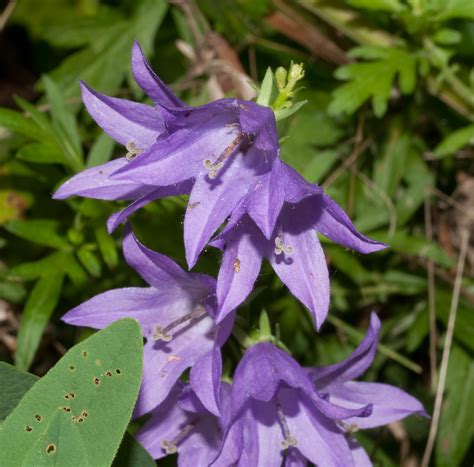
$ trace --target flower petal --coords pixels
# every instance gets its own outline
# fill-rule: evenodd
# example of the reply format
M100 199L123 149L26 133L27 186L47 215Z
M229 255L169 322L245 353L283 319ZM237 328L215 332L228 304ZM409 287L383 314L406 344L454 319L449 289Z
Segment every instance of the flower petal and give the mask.
M178 184L170 186L157 188L153 187L153 191L142 197L137 199L125 208L112 214L107 221L107 228L109 233L112 233L118 226L126 221L130 215L149 203L157 199L189 193L192 187L192 181L188 179L188 181Z
M150 454L155 460L167 456L166 452L161 446L161 441L166 440L170 441L177 435L181 428L187 424L191 420L191 416L181 409L177 402L182 390L182 384L177 384L170 393L164 402L152 412L151 418L139 429L135 435L136 438Z
M213 338L214 322L209 316L205 315L184 325L174 334L170 342L154 341L150 337L144 347L144 364L142 385L134 414L140 416L148 412L157 406L165 399L180 376L186 369L195 365L200 358L213 349L214 342ZM182 316L186 314L186 310L181 309L175 313L168 316L159 316L165 320L161 324L165 325L173 320L175 316Z
M248 218L244 217L241 224L234 229L227 239L222 262L219 272L217 282L217 289L216 293L218 302L218 309L216 317L218 322L222 321L230 312L238 307L248 296L252 290L256 279L260 270L262 259L262 250L265 246L265 240L262 235Z
M376 353L380 329L381 325L380 321L375 313L371 313L369 328L363 340L352 354L347 358L341 362L336 364L308 369L308 372L317 389L321 391L325 391L333 384L349 381L362 375L372 363Z
M190 374L190 385L204 406L214 415L219 416L220 412L220 383L222 371L222 362L220 348L215 345L212 350L200 358L192 368Z
M280 217L281 221L281 232L278 236L280 240L287 248L291 248L291 253L281 252L277 255L277 250L269 252L269 260L274 270L293 295L307 307L313 316L316 328L319 330L327 315L329 307L330 287L328 270L324 253L316 234L308 224L308 204L304 201L297 206L289 205L285 206Z
M233 120L226 114L222 115L218 114L207 119L205 113L199 123L193 126L187 126L159 139L152 149L140 155L114 174L114 178L130 180L156 186L165 186L172 185L197 176L203 171L205 159L213 160L225 151L235 140L239 135L239 130L231 124Z
M124 157L122 158L113 160L104 164L87 169L80 172L65 182L60 187L53 195L53 199L64 199L74 195L98 199L113 200L133 200L147 195L157 187L144 185L143 183L125 180L116 180L109 178L110 175L127 164L128 162Z
M254 186L248 197L247 203L248 207L248 213L260 229L267 239L271 238L278 217L284 202L284 188L280 180L280 164L279 159L276 159L271 171L260 177L259 181Z
M201 168L190 196L184 223L184 238L187 262L190 268L194 266L202 250L216 230L226 219L244 196L255 181L255 172L251 162L259 156L255 151L250 151L246 154L238 153L228 161L216 178L212 180L208 178L208 173L204 167Z
M160 306L160 295L153 287L141 288L129 288L113 289L98 295L82 303L65 314L61 319L70 325L89 327L97 329L101 329L115 321L126 317L130 317L138 320L142 329L147 329L156 322L156 313Z
M302 394L298 395L294 390L288 389L281 389L278 395L278 399L283 410L290 433L295 437L298 443L296 449L302 453L306 458L315 464L326 467L348 467L353 465L352 456L346 440L343 434L338 428L335 422L327 418L314 409L310 401Z
M285 201L289 203L297 203L308 197L316 195L320 195L323 191L321 187L315 184L310 183L303 178L300 174L286 163L282 162L280 171L281 175L281 183L283 184L285 192Z
M348 442L352 455L355 467L374 467L367 453L361 445L357 441L353 439L349 439Z
M362 428L371 428L381 426L404 418L415 413L421 416L427 416L422 404L416 399L405 392L393 386L385 384L348 381L344 383L331 386L330 393L330 400L349 408L358 407L362 404L373 403L373 412L369 417L363 418L346 419L347 424L353 423Z
M285 461L284 467L305 467L309 464L308 463L305 457L295 448L289 448L289 449L286 456Z
M328 195L324 194L316 199L317 203L315 207L320 212L316 227L318 231L333 241L339 244L362 253L370 253L384 249L389 246L371 239L363 235L356 229L347 215Z
M178 107L187 107L159 78L152 69L148 61L144 56L141 48L138 42L135 41L132 48L131 63L132 70L135 80L143 90L156 104Z
M101 128L115 140L123 145L127 145L127 143L134 143L137 148L144 150L155 142L158 136L165 131L165 125L163 117L158 109L147 105L121 99L109 97L91 89L85 83L81 82L82 99L89 113Z

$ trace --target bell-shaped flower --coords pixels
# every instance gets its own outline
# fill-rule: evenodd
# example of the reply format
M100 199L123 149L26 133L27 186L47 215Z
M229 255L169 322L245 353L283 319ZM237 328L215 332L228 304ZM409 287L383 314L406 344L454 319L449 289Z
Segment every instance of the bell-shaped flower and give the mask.
M269 343L258 343L248 349L235 371L231 393L230 414L226 423L226 436L217 461L221 461L223 456L230 466L234 464L241 466L251 465L280 466L285 459L292 462L286 465L297 465L307 459L317 465L346 467L353 465L351 450L343 433L338 426L338 422L355 417L368 417L372 409L371 403L348 409L332 403L324 393L318 393L303 368L290 356Z
M123 243L124 256L128 264L137 271L150 287L132 287L111 290L98 295L69 311L62 319L69 324L100 329L121 318L130 317L137 319L141 327L146 342L144 346L144 366L141 390L134 415L141 415L153 409L164 400L179 377L188 367L208 368L209 353L214 347L223 345L231 330L233 322L233 315L221 325L217 325L214 319L215 309L215 280L207 275L185 272L170 258L150 250L138 242L130 230L126 228L126 233Z
M386 245L370 239L358 232L346 214L319 186L310 184L287 165L278 161L274 165L271 176L275 179L274 189L283 194L281 207L273 210L272 199L262 199L255 190L241 202L239 206L233 213L227 225L221 233L211 244L224 250L222 262L218 277L217 292L218 307L217 320L222 319L245 300L252 290L264 257L268 260L277 274L293 295L301 301L311 312L318 330L322 324L328 312L330 295L329 274L323 250L317 236L317 232L344 246L363 253L369 253L385 248ZM255 219L259 219L262 224L264 218L276 218L274 229L269 237L265 236L261 227Z
M127 156L81 172L61 186L53 197L63 199L72 195L115 200L133 200L132 204L109 220L108 226L111 231L132 213L154 199L187 193L191 193L184 224L184 233L187 263L191 267L195 264L200 253L216 230L229 216L244 196L256 189L263 192L265 187L271 188L273 182L268 180L272 165L280 152L274 114L271 109L252 102L235 99L223 99L198 107L187 107L158 79L144 57L139 45L135 44L132 51L132 71L139 85L153 99L155 107L105 96L82 85L83 100L90 114L108 135L127 148ZM272 232L271 220L267 220L266 231ZM269 197L265 192L262 197Z
M410 415L415 414L422 416L427 416L422 404L418 400L395 386L380 383L353 381L353 379L360 377L371 365L375 356L381 324L376 314L372 313L367 334L356 350L347 358L339 363L327 366L308 369L307 372L318 392L328 393L330 401L347 408L352 408L369 403L374 406L370 416L363 418L345 419L343 425L348 431L354 431L360 428L369 428L378 427L404 418Z

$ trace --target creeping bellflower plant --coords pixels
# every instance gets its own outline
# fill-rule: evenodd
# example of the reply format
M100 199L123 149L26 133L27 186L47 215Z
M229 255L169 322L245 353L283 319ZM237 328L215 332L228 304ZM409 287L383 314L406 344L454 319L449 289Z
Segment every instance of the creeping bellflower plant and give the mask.
M109 200L131 200L130 206L112 215L107 224L110 232L137 210L157 198L186 194L190 196L184 222L184 242L187 263L191 269L208 243L222 250L223 257L217 280L204 274L186 272L171 259L140 244L127 224L122 248L127 262L149 286L114 289L96 296L69 311L62 320L73 325L101 328L118 319L131 316L139 321L144 339L144 366L142 384L134 416L150 415L135 435L156 460L177 452L179 466L305 466L309 462L322 467L370 466L370 458L352 436L357 429L381 426L413 414L426 415L419 401L390 385L354 381L373 363L381 322L372 314L368 333L354 353L340 363L324 367L304 368L287 353L269 342L279 341L271 336L252 342L234 370L232 383L228 382L231 366L227 365L223 383L221 349L232 331L236 310L252 292L263 259L267 259L288 290L308 308L318 331L328 314L330 295L329 274L318 234L359 253L370 253L387 247L359 233L343 210L316 185L309 183L280 159L275 117L287 111L296 83L303 75L302 66L292 64L289 71L267 72L257 102L228 98L191 108L175 96L154 73L136 42L132 51L132 70L138 84L153 102L153 106L105 96L82 84L82 96L88 111L105 132L126 148L126 156L81 172L63 184L54 195L59 199L74 195ZM274 83L278 89L273 110L268 106Z

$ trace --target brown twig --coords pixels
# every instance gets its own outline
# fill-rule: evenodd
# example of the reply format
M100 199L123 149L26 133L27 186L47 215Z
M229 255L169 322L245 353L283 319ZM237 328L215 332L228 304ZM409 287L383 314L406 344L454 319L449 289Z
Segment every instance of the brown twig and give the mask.
M16 0L10 0L2 14L0 16L0 30L1 32L4 28L14 9L16 5Z

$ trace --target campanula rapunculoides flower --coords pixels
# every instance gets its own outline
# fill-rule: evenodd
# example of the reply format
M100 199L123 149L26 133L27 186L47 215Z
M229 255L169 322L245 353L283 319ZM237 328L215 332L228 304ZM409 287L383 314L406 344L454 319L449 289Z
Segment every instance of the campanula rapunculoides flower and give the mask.
M280 466L287 455L294 462L299 462L305 458L317 465L326 466L352 466L352 457L351 450L344 435L338 426L338 422L355 417L368 417L373 409L370 403L351 408L344 408L329 401L325 393L318 393L305 371L293 358L270 343L258 343L248 349L236 368L231 391L230 415L226 424L226 436L218 461L222 456L240 466L253 465Z
M273 232L268 239L249 215L249 207L254 201L252 192L234 211L226 227L211 244L224 250L222 264L219 272L217 289L218 309L218 320L222 319L243 302L252 290L264 258L268 259L277 274L293 295L301 301L311 312L318 330L325 319L329 308L330 290L328 270L325 257L317 235L319 233L344 246L363 253L369 253L385 248L386 245L370 239L359 233L343 210L316 185L310 184L286 164L276 160L273 170L278 189L284 195L284 203L278 212Z
M136 439L140 442L154 459L160 459L170 454L178 453L178 466L185 467L193 465L198 466L209 466L218 455L222 441L223 433L219 417L211 413L202 405L190 386L179 382L173 387L165 401L152 411L150 419L141 427L135 435Z
M307 371L318 392L329 394L329 400L339 405L350 408L370 403L374 406L371 415L365 418L344 420L344 426L353 429L378 427L401 419L413 414L417 414L421 416L426 416L423 406L418 400L396 387L390 385L377 383L353 381L364 373L372 363L376 352L381 324L376 314L372 312L369 328L365 337L356 350L346 359L339 363L323 367L315 367Z
M214 345L222 345L229 335L233 321L233 317L217 327L213 318L215 311L215 280L207 275L185 272L169 258L148 249L139 243L128 228L123 243L124 256L128 264L137 271L150 287L134 287L111 290L96 296L73 309L64 316L63 320L70 324L101 329L119 318L130 317L138 320L144 336L147 340L144 347L144 365L142 385L135 412L137 416L150 411L164 400L180 375L189 367L196 365L197 378L206 379L206 375L200 377L199 371L206 373L208 353L213 351Z
M274 114L271 109L252 102L235 99L223 99L198 107L186 106L158 79L143 56L139 46L135 43L132 53L132 70L138 83L154 101L154 107L105 96L82 85L83 100L90 114L109 135L127 148L128 156L84 171L65 183L55 194L56 199L76 195L105 199L135 200L127 209L110 219L108 227L111 231L130 214L152 200L166 196L191 193L184 223L184 233L187 261L190 268L194 265L200 253L218 227L224 222L245 195L256 189L261 199L274 198L271 215L262 211L257 213L250 209L249 216L257 215L256 222L270 235L280 203L274 194L266 193L276 181L268 178L274 160L279 156L279 145Z

